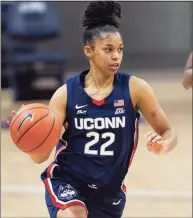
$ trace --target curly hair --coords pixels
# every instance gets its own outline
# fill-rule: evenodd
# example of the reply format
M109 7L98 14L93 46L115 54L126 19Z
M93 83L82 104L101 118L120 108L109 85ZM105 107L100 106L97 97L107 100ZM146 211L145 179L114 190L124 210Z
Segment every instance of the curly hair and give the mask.
M116 18L121 18L121 8L119 4L113 1L94 1L90 3L85 11L85 13L82 20L82 25L87 28L86 29L84 33L84 44L88 43L93 44L96 38L101 37L99 38L103 38L103 33L115 32L119 32L118 27L119 29L119 24Z

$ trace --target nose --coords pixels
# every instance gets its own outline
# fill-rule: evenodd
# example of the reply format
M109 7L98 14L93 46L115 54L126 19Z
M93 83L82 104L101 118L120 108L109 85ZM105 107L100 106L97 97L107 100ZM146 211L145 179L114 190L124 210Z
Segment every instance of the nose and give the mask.
M121 55L117 52L114 52L112 56L113 61L114 60L118 60L120 56Z

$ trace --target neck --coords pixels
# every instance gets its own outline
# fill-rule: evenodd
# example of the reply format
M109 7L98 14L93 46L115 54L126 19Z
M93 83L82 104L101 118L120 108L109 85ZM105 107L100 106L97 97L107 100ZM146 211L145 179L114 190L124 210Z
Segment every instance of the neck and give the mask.
M109 76L107 76L103 74L103 73L98 70L96 70L90 69L89 73L86 75L85 82L86 87L91 86L96 89L99 90L100 90L112 87L113 86L114 76L115 75Z

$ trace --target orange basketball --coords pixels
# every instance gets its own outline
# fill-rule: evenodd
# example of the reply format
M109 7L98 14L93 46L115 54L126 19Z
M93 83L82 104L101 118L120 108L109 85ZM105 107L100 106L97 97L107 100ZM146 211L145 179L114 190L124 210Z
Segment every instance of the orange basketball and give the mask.
M13 141L20 150L27 153L32 154L48 152L52 148L55 146L60 137L61 131L61 127L60 122L58 118L55 113L50 110L47 105L37 103L33 103L24 106L16 113L12 119L10 127L10 134Z

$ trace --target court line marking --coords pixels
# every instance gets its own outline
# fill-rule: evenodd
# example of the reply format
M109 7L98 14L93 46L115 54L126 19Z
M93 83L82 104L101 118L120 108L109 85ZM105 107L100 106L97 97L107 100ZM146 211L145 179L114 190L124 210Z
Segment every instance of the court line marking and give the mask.
M133 189L129 190L129 188L127 192L127 197L140 197L151 198L149 197L156 198L181 198L192 199L192 191L175 191L159 190L155 190ZM41 194L45 193L45 191L44 186L26 185L3 185L1 188L1 193L10 193L29 194Z

